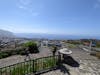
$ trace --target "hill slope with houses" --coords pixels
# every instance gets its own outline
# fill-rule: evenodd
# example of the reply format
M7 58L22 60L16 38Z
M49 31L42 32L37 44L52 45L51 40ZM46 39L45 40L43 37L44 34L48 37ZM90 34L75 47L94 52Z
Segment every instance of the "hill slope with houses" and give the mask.
M14 38L15 37L13 33L12 32L0 29L0 40L2 40L4 38Z

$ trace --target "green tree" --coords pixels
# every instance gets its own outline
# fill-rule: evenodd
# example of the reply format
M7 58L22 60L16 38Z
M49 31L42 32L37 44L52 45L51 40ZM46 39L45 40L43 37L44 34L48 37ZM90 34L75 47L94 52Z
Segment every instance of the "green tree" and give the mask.
M39 51L36 43L31 41L29 42L28 42L24 44L24 48L29 48L27 49L31 52L29 53L39 53Z

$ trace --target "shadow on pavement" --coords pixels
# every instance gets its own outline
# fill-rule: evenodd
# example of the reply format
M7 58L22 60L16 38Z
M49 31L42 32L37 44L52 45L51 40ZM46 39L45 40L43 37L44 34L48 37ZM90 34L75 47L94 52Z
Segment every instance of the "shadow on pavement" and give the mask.
M40 74L45 75L45 73L51 72L53 71L52 75L56 75L57 70L60 70L59 75L60 75L63 73L69 75L70 75L69 71L65 66L61 64L61 65L58 66L58 67L50 69L50 70L36 74L33 75L42 75ZM60 73L61 71L61 74ZM52 73L50 73L50 74L51 74ZM47 73L47 75L48 75L48 74Z
M67 69L64 65L60 65L58 68L59 70L65 74L68 73L66 74L70 75L69 70L70 69Z
M63 55L65 56L63 56L64 60L62 62L70 66L75 67L79 67L80 65L75 59L70 56Z

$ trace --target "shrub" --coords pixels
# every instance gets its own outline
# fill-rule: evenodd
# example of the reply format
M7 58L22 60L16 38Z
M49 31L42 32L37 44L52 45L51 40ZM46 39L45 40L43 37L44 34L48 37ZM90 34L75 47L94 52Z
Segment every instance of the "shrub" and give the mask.
M0 52L0 60L2 57L2 52Z
M20 48L12 50L5 51L1 51L0 54L0 59L8 57L14 55L19 55L17 54L24 55L25 55L24 47L25 48L28 47L31 54L32 53L38 53L39 51L36 43L34 42L28 42L23 45L24 48Z
M32 53L38 53L39 51L36 43L34 42L28 42L24 44L24 48L28 47L28 48L31 54Z
M3 51L0 52L0 59L8 57L14 55L18 55L18 54L22 55L26 55L25 54L23 49L18 49L20 50L15 50Z
M23 50L21 51L17 54L24 55L25 55L25 51Z
M9 54L5 52L0 52L0 59L3 58L5 58L9 56Z
M76 48L77 46L73 44L68 44L68 48Z

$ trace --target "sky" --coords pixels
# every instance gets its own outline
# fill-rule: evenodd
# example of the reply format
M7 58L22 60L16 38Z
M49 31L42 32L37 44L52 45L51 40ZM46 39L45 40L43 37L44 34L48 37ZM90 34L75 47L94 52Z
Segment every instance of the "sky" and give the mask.
M16 33L42 33L55 34L59 34L76 35L100 35L100 0L0 0L0 29L2 29L10 31Z

